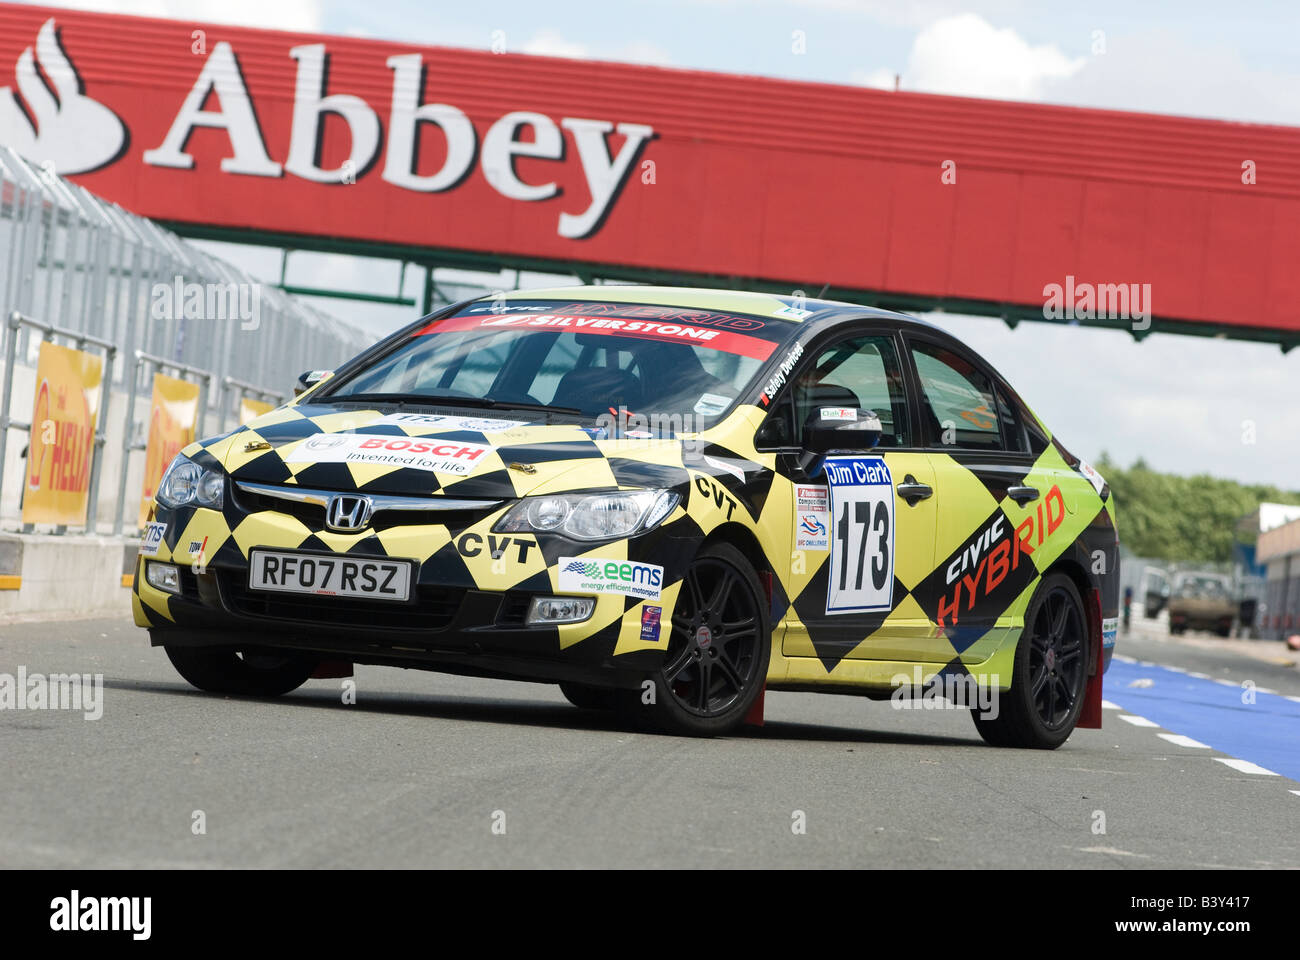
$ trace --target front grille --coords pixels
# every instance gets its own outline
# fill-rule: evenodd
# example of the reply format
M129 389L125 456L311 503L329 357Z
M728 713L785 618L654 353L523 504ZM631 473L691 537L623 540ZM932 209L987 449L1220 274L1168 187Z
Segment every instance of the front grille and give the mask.
M503 598L499 608L496 622L498 626L507 627L521 627L525 625L525 621L533 594L520 593L506 593Z
M486 516L498 505L489 501L486 506L457 510L441 510L433 511L390 509L376 510L367 529L382 530L398 526L438 524L458 529L469 526ZM312 530L321 530L326 528L325 506L284 499L241 488L235 483L234 488L235 501L245 513L270 511L286 514L295 518ZM337 491L351 493L358 491Z
M417 631L438 631L448 627L459 609L465 594L463 589L423 585L416 586L416 601L410 604L352 598L255 591L249 590L242 574L221 574L221 593L228 607L237 614L262 619L287 620L333 626L350 626Z

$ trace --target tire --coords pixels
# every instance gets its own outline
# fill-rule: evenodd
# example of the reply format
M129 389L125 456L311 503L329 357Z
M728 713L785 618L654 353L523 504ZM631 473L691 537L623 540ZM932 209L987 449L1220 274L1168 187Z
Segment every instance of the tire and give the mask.
M563 682L559 684L560 690L572 705L581 709L592 710L612 710L616 708L617 691L613 689L597 687L574 683Z
M977 732L992 746L1055 750L1071 735L1081 711L1088 677L1088 639L1086 614L1077 588L1068 575L1050 574L1042 581L1026 612L1024 631L1017 645L1010 688L998 696L996 718L972 710Z
M242 696L277 697L300 687L311 675L317 665L315 661L296 657L257 653L242 653L230 648L164 646L165 651L178 673L194 687L208 692Z
M650 678L654 684L654 703L645 705L642 690L623 692L623 712L645 714L659 729L677 735L708 737L727 735L740 727L765 683L771 651L768 599L754 570L742 553L729 544L715 544L704 547L692 562L682 582L671 622L668 650L662 667Z

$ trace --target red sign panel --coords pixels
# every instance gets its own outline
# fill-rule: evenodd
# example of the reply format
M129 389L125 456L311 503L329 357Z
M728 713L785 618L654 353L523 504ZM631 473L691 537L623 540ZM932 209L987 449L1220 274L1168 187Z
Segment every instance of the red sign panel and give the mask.
M1134 314L1300 332L1294 308L1300 293L1300 134L1296 129L909 94L715 74L0 5L0 141L143 216L240 229L776 281L814 293L824 285L935 299L1044 306L1061 320L1120 304Z

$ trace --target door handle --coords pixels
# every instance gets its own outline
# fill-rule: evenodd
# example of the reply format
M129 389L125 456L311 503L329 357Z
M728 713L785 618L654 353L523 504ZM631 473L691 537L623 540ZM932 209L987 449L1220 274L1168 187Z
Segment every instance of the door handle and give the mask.
M910 506L921 500L928 498L934 493L930 485L918 482L912 475L908 474L896 488L898 495L907 501Z
M1039 498L1039 490L1033 487L1022 485L1014 485L1007 488L1007 496L1021 505Z

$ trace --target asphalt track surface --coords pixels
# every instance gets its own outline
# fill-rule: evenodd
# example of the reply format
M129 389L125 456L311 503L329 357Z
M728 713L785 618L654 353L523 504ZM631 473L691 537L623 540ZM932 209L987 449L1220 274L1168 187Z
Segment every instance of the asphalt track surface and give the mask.
M0 709L0 867L845 867L1300 868L1300 716L1300 669L1226 645L1170 643L1146 628L1120 638L1121 660L1108 673L1104 730L1079 730L1055 753L985 747L964 710L900 710L854 697L769 693L766 726L728 739L693 740L636 732L603 714L573 709L553 687L360 666L354 706L342 703L341 680L315 680L287 697L270 702L205 695L189 688L127 618L0 625L0 673L103 673L105 710L97 721L71 711ZM199 810L207 831L195 835Z

